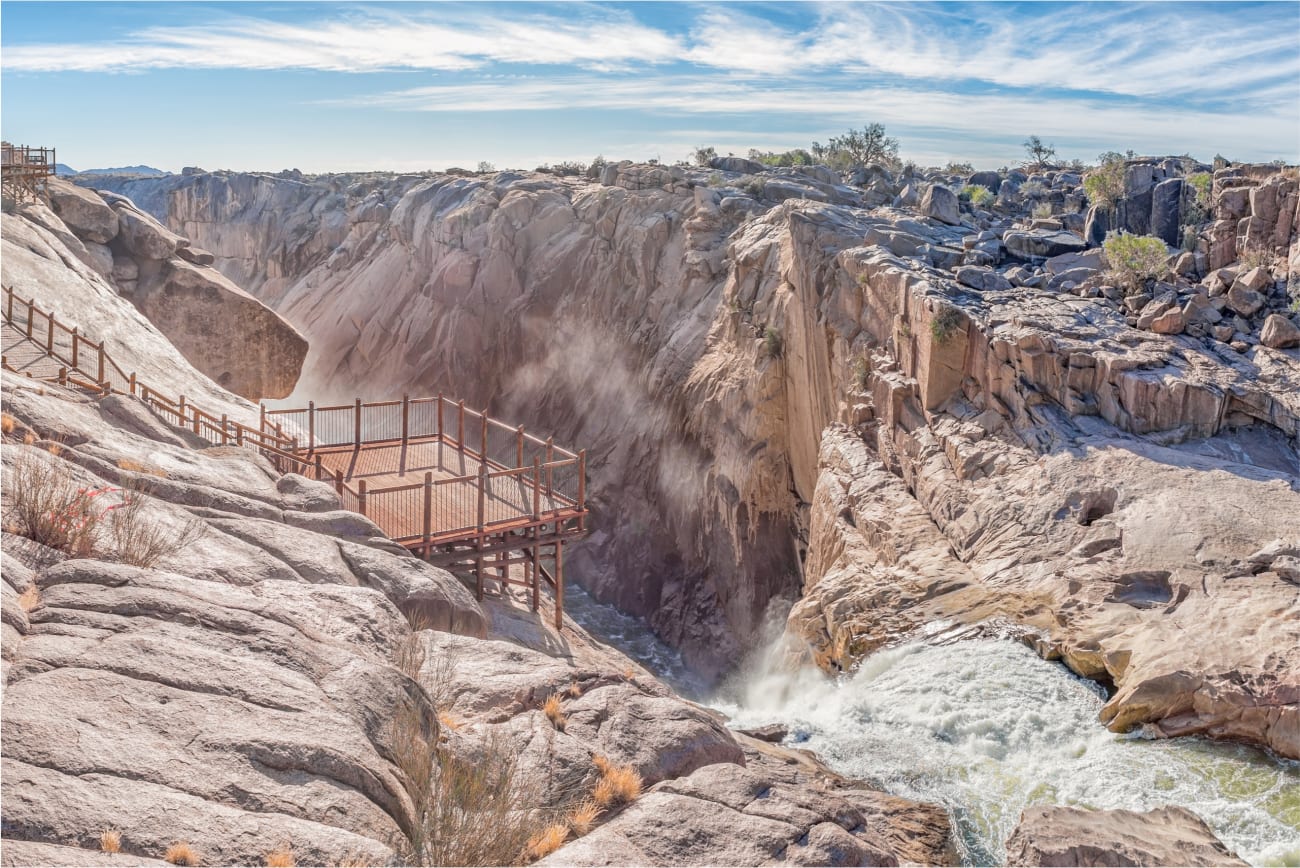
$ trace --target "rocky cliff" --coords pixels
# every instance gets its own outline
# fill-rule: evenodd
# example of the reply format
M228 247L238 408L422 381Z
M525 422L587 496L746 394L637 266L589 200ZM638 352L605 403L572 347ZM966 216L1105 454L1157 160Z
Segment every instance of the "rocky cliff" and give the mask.
M463 789L438 784L439 799L482 799L441 804L472 819L451 838L475 864L533 859L570 841L556 858L568 863L591 859L588 831L640 864L710 864L729 854L767 864L950 863L954 851L944 810L892 797L838 776L808 756L732 733L717 714L675 697L661 682L569 622L561 632L509 597L480 606L457 579L407 554L362 516L343 511L330 487L291 474L282 476L250 448L217 447L163 422L135 398L90 396L7 373L3 377L3 581L0 585L0 655L3 683L3 819L0 848L3 864L241 864L406 864L435 811L427 784L432 767L467 776ZM5 281L102 337L156 389L187 393L213 414L248 415L252 406L200 374L108 281L82 263L66 225L47 209L5 215ZM623 787L579 823L575 816L613 768Z
M735 664L772 600L800 598L788 622L798 650L826 668L850 669L861 656L933 619L1003 625L1116 692L1104 716L1117 730L1149 722L1165 733L1200 732L1264 743L1289 756L1300 755L1297 589L1300 360L1287 296L1300 262L1295 179L1273 167L1230 167L1214 174L1210 219L1191 222L1196 249L1169 257L1168 272L1134 291L1118 288L1088 240L1088 205L1077 174L1009 172L991 179L866 170L848 181L817 167L772 171L720 161L713 171L617 164L580 179L517 175L289 179L216 173L117 185L156 204L171 227L192 237L310 338L304 397L447 390L590 450L597 531L576 560L580 579L603 598L645 616L699 668L718 672ZM1181 201L1154 189L1197 168L1138 160L1125 168L1125 195L1107 219L1183 222ZM965 180L998 188L991 203L976 205L952 192Z

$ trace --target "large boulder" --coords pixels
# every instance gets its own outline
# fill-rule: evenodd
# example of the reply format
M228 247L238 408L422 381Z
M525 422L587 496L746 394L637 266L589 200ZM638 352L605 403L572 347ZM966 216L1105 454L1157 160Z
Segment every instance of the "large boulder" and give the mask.
M1185 866L1235 866L1248 864L1234 855L1194 813L1180 807L1165 807L1142 813L1125 810L1092 810L1060 806L1035 806L1025 810L1015 831L1007 842L1006 864L1017 866Z
M85 241L104 244L116 237L119 230L119 219L117 214L101 197L90 191L56 178L47 182L51 208L76 236Z
M971 174L967 180L967 184L972 185L984 186L996 195L999 191L1002 181L1001 177L997 171L981 171Z
M1178 246L1181 240L1180 235L1181 225L1180 221L1183 181L1179 178L1171 178L1156 185L1153 190L1150 229L1151 235L1161 239L1171 246Z
M148 280L141 278L131 301L161 330L195 367L229 390L252 400L288 397L297 381L308 347L306 339L288 322L212 268L198 266L174 257L164 262Z
M710 168L723 171L755 174L765 171L768 167L759 162L739 157L730 156L726 157L713 157L709 163Z
M1284 349L1300 347L1300 327L1296 326L1294 322L1281 314L1274 313L1269 315L1265 321L1260 336L1261 343L1265 346L1277 349Z
M187 245L188 240L172 232L152 217L128 205L118 204L116 209L120 227L120 241L125 250L138 259L149 260L165 260L172 256L179 247Z
M1070 232L1045 230L1018 230L1005 233L1003 241L1009 255L1025 261L1035 261L1063 255L1069 253L1079 253L1087 249L1087 242Z
M921 214L949 225L960 225L960 210L957 196L953 191L942 185L935 184L927 188L920 202Z

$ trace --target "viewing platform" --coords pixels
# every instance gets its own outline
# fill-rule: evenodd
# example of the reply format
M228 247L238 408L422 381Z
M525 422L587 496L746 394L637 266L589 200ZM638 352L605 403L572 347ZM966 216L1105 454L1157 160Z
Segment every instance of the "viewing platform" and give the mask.
M56 156L53 148L37 148L15 145L5 142L0 145L0 175L4 195L19 201L35 199L45 193L46 180L55 175Z
M4 350L0 365L11 374L52 382L93 395L127 394L141 398L159 418L215 444L257 449L281 473L293 472L332 484L344 508L369 517L392 539L430 563L469 577L481 601L491 581L527 588L534 611L540 610L543 584L553 591L555 626L563 624L564 546L586 534L586 452L573 452L443 396L375 402L275 410L261 409L257 427L203 411L181 395L174 398L144 383L115 362L103 342L95 342L5 286L0 304Z

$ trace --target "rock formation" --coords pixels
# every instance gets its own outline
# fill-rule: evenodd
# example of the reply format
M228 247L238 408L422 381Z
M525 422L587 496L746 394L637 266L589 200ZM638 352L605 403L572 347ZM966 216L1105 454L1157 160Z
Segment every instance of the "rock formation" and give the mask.
M400 858L417 818L419 744L433 744L468 769L492 756L506 759L537 800L522 803L538 821L570 809L597 784L603 763L638 774L649 792L593 818L594 835L622 836L629 822L667 829L680 820L682 805L726 806L749 823L712 824L709 840L643 845L641 864L715 861L718 853L759 853L772 864L952 862L948 820L942 809L890 797L837 775L808 756L731 733L718 714L685 702L626 658L569 623L562 632L508 597L480 606L458 579L407 554L361 515L343 511L330 487L292 474L282 476L250 448L215 447L154 417L135 397L95 397L4 374L4 536L0 610L4 824L0 849L3 864L161 864L170 847L186 844L204 864L266 864L274 853L302 864L390 864ZM192 367L150 322L77 258L72 233L57 234L49 211L5 215L5 277L49 276L30 285L37 301L95 328L157 388L201 397L208 412L248 416L252 407ZM85 513L98 531L90 548L70 550L42 546L23 523L21 504L40 494L69 505L90 491L97 505ZM543 711L547 699L564 696L558 723ZM105 833L115 833L116 857L101 851ZM129 492L141 506L133 513L122 506Z
M1200 818L1185 809L1165 807L1142 813L1124 810L1096 811L1076 808L1039 806L1025 811L1017 828L1007 843L1007 862L1014 866L1179 866L1228 866L1247 865L1220 842Z
M7 279L20 290L39 279L41 248L50 246L52 233L86 266L131 302L155 324L194 366L227 389L252 400L287 397L296 383L308 347L305 339L289 324L211 267L213 255L190 246L189 240L172 232L124 197L108 194L106 198L58 178L49 182L49 202L52 213L39 203L21 207L30 219L5 221L5 239L15 245L5 253L18 261L5 263Z
M1300 673L1287 649L1300 647L1300 598L1287 570L1250 560L1274 540L1300 540L1300 354L1286 344L1290 278L1300 270L1300 219L1292 179L1274 167L1235 167L1215 173L1213 209L1193 253L1170 255L1169 273L1127 297L1108 277L1090 232L1079 174L1006 172L989 206L961 201L956 225L911 210L972 178L865 170L843 184L805 167L772 171L720 162L711 171L611 163L585 179L502 173L479 176L341 176L301 180L220 173L106 184L166 207L166 223L212 250L217 264L303 330L311 342L305 391L323 397L444 390L589 449L597 530L574 559L575 572L597 595L647 619L701 670L733 666L773 599L801 597L788 622L799 652L828 669L851 669L862 656L934 618L1013 622L1028 643L1116 690L1103 716L1115 730L1146 723L1167 734L1197 732L1260 743L1300 757ZM1136 232L1171 220L1174 186L1154 188L1189 171L1178 162L1133 161L1119 205L1091 217ZM1233 224L1232 254L1213 226ZM1242 236L1259 255L1235 262Z

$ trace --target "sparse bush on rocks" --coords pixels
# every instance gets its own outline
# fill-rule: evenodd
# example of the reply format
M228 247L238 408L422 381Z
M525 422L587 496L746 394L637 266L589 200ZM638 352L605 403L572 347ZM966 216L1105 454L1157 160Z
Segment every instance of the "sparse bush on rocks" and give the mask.
M1031 212L1032 217L1036 219L1050 219L1053 215L1052 206L1048 203L1041 203L1034 206Z
M102 832L99 839L100 851L109 854L115 854L120 852L121 840L120 832L115 829L107 829Z
M1107 262L1117 281L1131 293L1141 290L1147 281L1160 275L1167 269L1168 249L1162 240L1149 236L1140 236L1118 231L1108 236L1102 245Z
M1094 169L1086 174L1083 180L1084 189L1090 203L1112 209L1124 193L1125 164L1123 155L1111 152L1101 155L1101 163Z
M944 305L936 314L931 323L931 331L934 338L941 345L947 343L961 329L965 322L964 317L956 308L950 305Z
M580 837L587 834L593 827L603 812L602 808L591 798L586 798L575 807L568 817L568 824L576 836Z
M961 188L960 193L961 197L967 200L973 205L977 207L984 207L993 201L994 196L990 189L982 185L966 185Z
M552 693L546 700L543 706L543 712L557 731L564 731L566 723L566 718L561 703L560 697L558 693Z
M180 866L196 866L200 864L200 854L187 842L181 841L172 844L167 850L164 857L167 862Z
M593 791L592 797L597 806L604 808L614 807L632 802L641 795L643 784L640 774L630 765L617 766L601 755L595 755L593 759L593 763L601 775Z
M769 358L778 358L782 355L783 349L783 341L780 333L774 326L767 326L764 332L763 339L763 347L765 355Z
M5 526L11 532L74 557L89 557L94 551L99 539L103 520L114 507L106 496L115 490L107 487L89 488L77 484L64 462L26 451L14 461L6 493Z
M528 841L525 852L525 858L530 861L544 858L559 849L567 838L570 830L566 824L556 823L550 825L535 835Z
M109 508L112 512L108 524L108 537L112 544L111 556L124 563L142 567L153 567L162 559L189 546L202 537L206 530L205 525L195 519L186 519L177 527L161 524L145 515L146 508L153 499L147 492L147 486L140 483L127 483L121 490L122 503Z
M709 166L710 162L717 157L716 149L711 146L702 146L696 148L693 152L693 160L695 165L701 167L705 167Z

